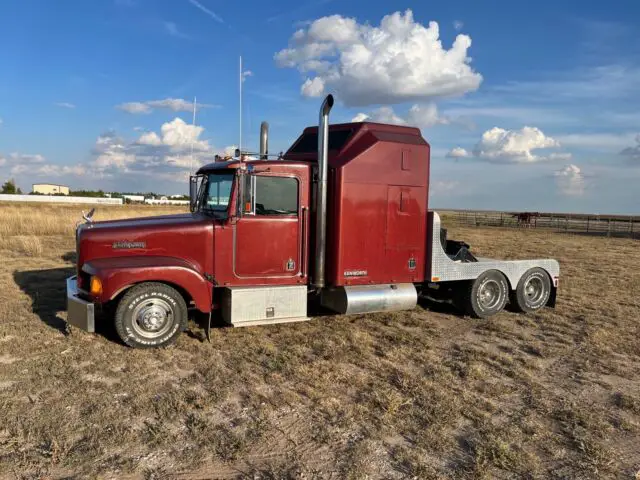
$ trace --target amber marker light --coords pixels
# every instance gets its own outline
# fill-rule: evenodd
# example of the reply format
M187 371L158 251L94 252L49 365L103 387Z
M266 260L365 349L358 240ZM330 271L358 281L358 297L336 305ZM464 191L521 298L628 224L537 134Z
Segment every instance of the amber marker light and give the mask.
M97 297L101 295L103 290L102 288L102 284L101 280L97 277L92 275L90 283L90 294L93 296Z

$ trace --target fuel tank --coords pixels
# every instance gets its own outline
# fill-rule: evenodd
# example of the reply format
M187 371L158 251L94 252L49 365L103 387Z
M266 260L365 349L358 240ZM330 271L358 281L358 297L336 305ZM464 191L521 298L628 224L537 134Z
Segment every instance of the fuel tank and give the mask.
M322 292L321 302L323 306L341 314L350 314L376 312L385 312L406 310L414 308L417 303L417 292L415 287L412 283L402 284L362 285L329 288Z

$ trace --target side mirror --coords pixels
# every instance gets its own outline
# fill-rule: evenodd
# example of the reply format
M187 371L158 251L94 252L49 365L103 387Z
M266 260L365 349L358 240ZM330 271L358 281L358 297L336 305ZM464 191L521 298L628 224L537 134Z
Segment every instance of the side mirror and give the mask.
M190 211L193 212L197 209L198 192L198 178L200 177L194 176L190 176L190 187L189 191L190 195Z

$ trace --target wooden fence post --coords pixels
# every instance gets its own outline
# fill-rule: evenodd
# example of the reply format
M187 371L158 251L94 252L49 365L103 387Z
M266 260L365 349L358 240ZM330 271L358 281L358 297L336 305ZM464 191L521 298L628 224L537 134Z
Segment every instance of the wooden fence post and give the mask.
M591 217L587 216L587 223L586 232L589 233L589 224L590 218Z
M611 218L608 218L608 224L607 233L607 237L610 237L611 235Z

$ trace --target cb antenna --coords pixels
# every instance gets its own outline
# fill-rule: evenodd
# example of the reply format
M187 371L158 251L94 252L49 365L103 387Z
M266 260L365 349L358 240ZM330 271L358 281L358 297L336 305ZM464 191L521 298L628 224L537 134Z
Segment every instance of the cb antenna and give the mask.
M194 127L192 130L191 142L190 151L191 149L190 156L190 175L194 174L193 173L193 168L194 158L193 154L194 148L195 133L196 115L196 109L197 99L195 95L194 97L193 108L193 113L192 126Z
M239 154L240 160L242 157L242 85L243 81L242 68L242 55L239 58L239 143L238 148L240 153Z

